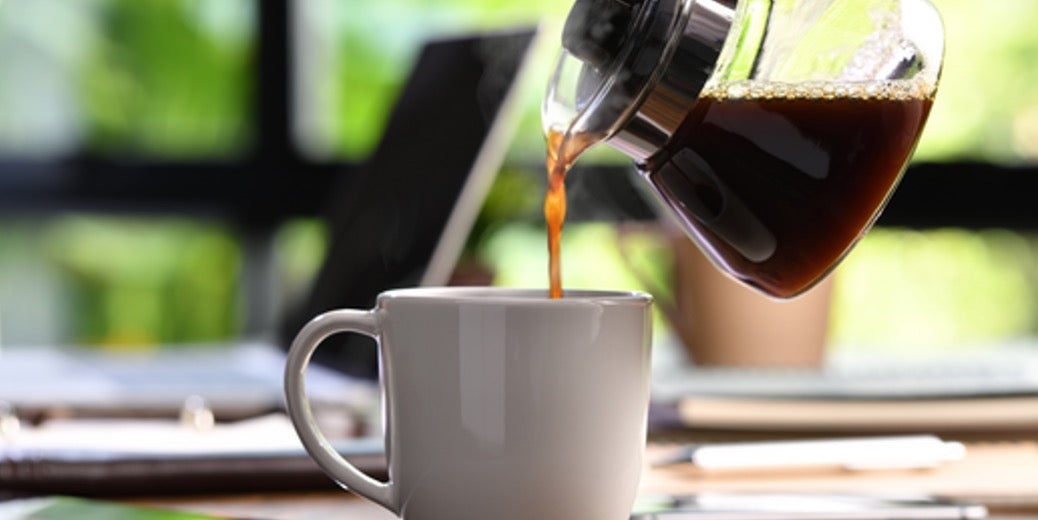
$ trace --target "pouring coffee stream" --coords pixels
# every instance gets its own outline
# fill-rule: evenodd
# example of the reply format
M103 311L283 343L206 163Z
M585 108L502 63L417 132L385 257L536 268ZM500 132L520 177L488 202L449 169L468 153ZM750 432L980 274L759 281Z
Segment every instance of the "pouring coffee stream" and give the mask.
M656 0L577 0L567 17L562 36L563 54L559 61L542 108L542 119L547 139L547 161L548 185L544 208L548 231L550 296L559 299L562 295L560 267L560 241L566 206L564 181L568 170L584 151L616 133L615 123L629 119L643 96L639 93L647 83L661 81L658 75L646 70L644 64L664 59L667 36L689 17L680 12L686 2L667 0L664 7ZM694 81L697 93L715 59L727 25L714 21L709 25L724 26L716 30L710 43L698 43L701 37L689 39L694 45L684 45L675 76L688 79L690 73L699 76ZM558 94L575 97L571 99L559 99ZM573 78L573 65L580 68ZM632 68L635 59L643 64ZM575 80L576 84L567 85L566 81Z
M567 170L585 149L601 141L629 156L674 219L719 269L772 297L787 298L802 293L824 278L872 225L898 183L925 123L938 83L943 55L943 28L935 9L925 0L641 0L578 0L567 18L562 37L562 51L541 110L548 141L549 189L544 206L549 228L553 298L562 295L558 277L558 241L565 205L563 178Z

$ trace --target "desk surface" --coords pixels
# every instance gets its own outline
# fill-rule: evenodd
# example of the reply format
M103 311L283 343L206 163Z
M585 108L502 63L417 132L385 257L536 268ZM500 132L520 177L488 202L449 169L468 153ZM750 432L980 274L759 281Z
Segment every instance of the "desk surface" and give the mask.
M181 510L237 518L254 518L268 520L393 520L397 517L374 503L361 499L349 492L328 492L240 495L140 499L126 501L134 504Z
M241 518L261 518L271 520L397 520L395 516L378 506L345 492L269 495L245 495L210 497L189 497L170 499L146 499L132 501L137 504ZM1038 508L992 508L989 520L1033 520L1038 517Z
M646 469L641 485L643 493L692 493L704 491L824 491L932 493L968 498L985 503L992 510L992 520L1038 518L1038 441L984 442L967 444L967 456L964 460L946 464L936 469L853 472L847 471L806 471L778 474L705 474L685 465ZM262 494L200 497L140 498L127 501L132 503L243 518L261 518L273 520L302 520L306 519L393 520L394 516L380 507L345 492ZM647 462L652 460L671 446L655 444L649 447Z

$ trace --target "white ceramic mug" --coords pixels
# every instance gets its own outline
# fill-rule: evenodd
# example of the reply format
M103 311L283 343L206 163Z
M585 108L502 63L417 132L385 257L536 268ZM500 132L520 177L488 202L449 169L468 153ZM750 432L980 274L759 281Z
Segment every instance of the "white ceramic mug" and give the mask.
M641 293L570 290L563 299L549 300L544 290L457 287L402 289L382 293L373 310L334 310L317 317L301 329L288 354L285 381L289 414L305 447L326 473L344 486L408 520L619 520L628 518L637 489L645 443L649 383L652 297ZM362 473L337 454L317 428L306 397L304 372L314 351L326 336L347 331L369 335L379 342L389 482L379 482Z

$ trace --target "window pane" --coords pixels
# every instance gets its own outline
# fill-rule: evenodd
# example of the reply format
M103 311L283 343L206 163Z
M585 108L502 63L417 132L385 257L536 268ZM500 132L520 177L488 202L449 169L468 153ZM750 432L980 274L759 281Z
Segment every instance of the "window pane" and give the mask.
M1038 15L1038 3L1031 0L1001 0L997 2L979 2L971 0L931 0L941 12L946 32L945 64L940 86L931 116L916 155L917 160L988 160L998 162L1038 161L1038 69L1034 65L1038 52L1038 31L1034 30Z
M562 22L570 3L547 0L442 0L386 0L367 2L344 2L337 0L298 0L293 3L293 14L296 21L294 46L296 97L293 103L296 111L295 134L298 146L314 158L364 158L377 144L387 117L423 42L432 38L475 31L532 26L545 17ZM529 116L539 118L539 97L528 102ZM538 123L530 127L535 142L542 142Z
M231 340L240 333L239 294L243 257L236 237L228 226L215 222L184 218L105 217L82 215L68 215L47 219L0 219L0 315L0 327L6 344L86 344L121 348Z
M1038 335L1038 238L1032 234L995 229L977 232L950 228L934 230L873 229L836 271L831 334L833 343L851 349L889 349L901 351L927 351L988 346Z
M0 3L0 149L0 154L17 157L53 157L84 151L107 155L171 158L196 158L234 155L248 145L251 98L251 63L255 48L256 6L254 0L7 0Z

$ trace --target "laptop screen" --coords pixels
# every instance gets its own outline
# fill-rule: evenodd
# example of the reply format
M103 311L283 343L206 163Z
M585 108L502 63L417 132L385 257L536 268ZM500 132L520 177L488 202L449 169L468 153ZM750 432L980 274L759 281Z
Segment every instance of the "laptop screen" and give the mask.
M357 177L330 196L327 216L330 232L329 251L306 300L283 324L280 340L285 348L304 323L321 312L337 308L369 309L381 291L405 286L446 284L486 194L500 166L518 121L514 88L531 48L534 30L486 34L433 41L426 44L390 117L380 144ZM377 370L377 356L370 340L353 335L330 338L318 351L315 360L356 376L375 377Z

